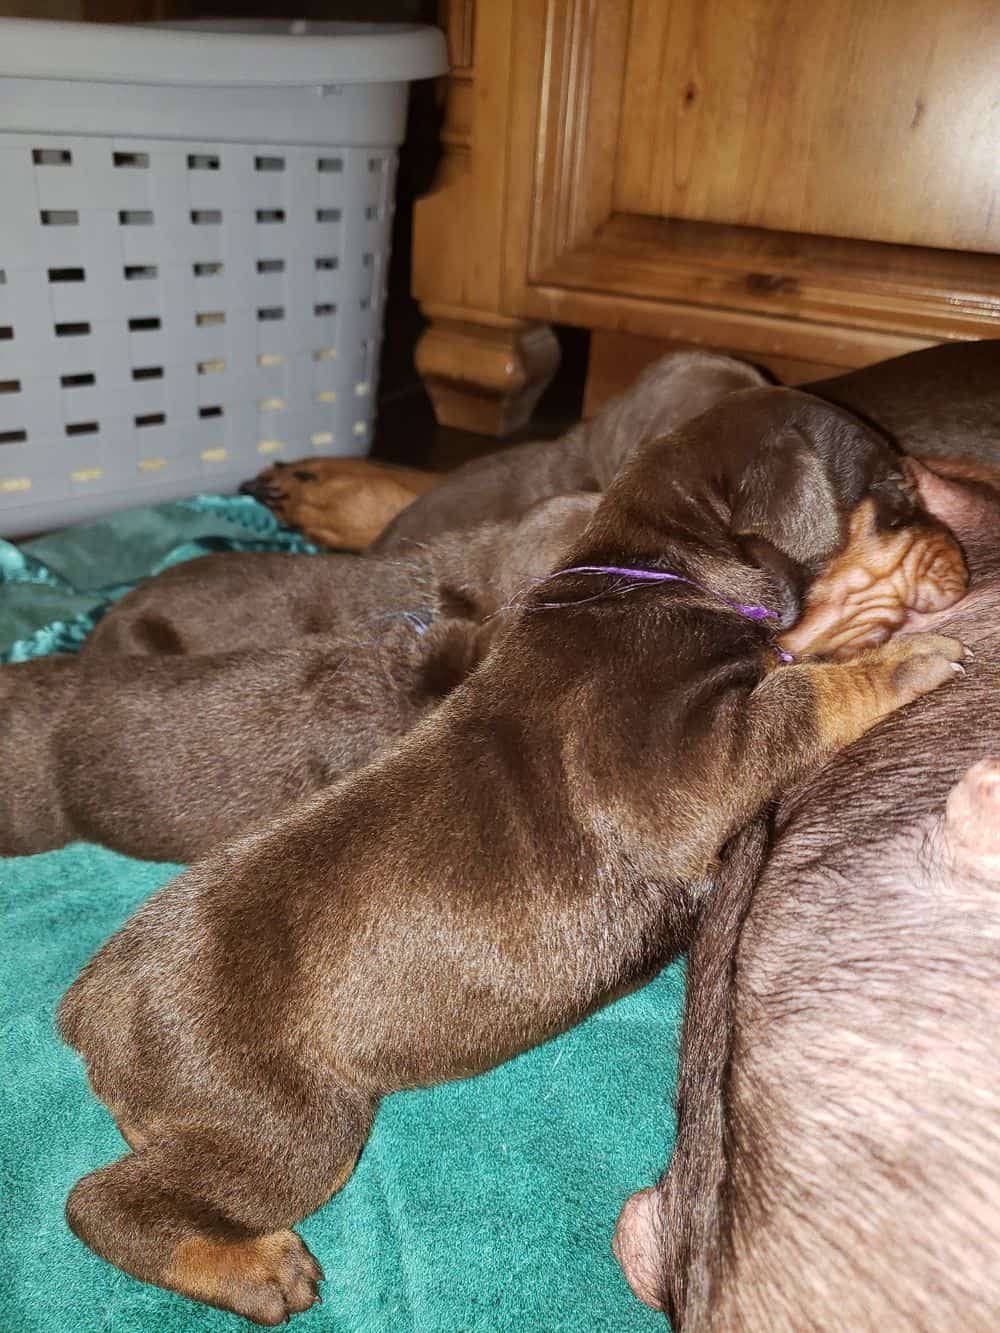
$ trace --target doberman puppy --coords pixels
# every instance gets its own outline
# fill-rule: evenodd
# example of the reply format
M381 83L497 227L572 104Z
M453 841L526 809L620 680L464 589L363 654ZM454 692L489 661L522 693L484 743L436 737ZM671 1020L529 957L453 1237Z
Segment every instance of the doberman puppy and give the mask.
M1000 654L1000 469L942 459L937 474L918 473L924 501L959 535L969 562L972 590L956 606L916 620L971 644L976 657L960 690L940 692L892 716L780 800L769 856L764 825L747 830L730 850L714 896L704 901L689 958L675 1153L660 1184L631 1196L618 1222L615 1250L636 1294L683 1330L751 1333L841 1327L862 1330L994 1329L1000 1317L1000 1065L994 1018L1000 978L1000 717L995 706Z
M93 1249L131 1274L272 1326L313 1303L321 1271L290 1227L326 1200L350 1175L383 1094L481 1071L568 1026L686 946L696 905L709 889L718 850L779 792L895 709L961 675L964 647L942 636L900 637L849 662L781 664L770 627L786 629L848 541L853 514L868 504L889 541L908 529L935 551L925 576L944 606L962 596L965 566L949 534L930 520L895 452L845 413L790 391L765 389L732 395L672 436L642 445L616 478L560 570L525 596L480 667L397 747L358 773L209 857L156 894L88 964L59 1007L60 1032L85 1058L92 1087L112 1111L131 1151L77 1183L66 1204L70 1227Z
M530 580L550 570L561 551L580 534L599 500L595 493L579 493L540 500L517 518L484 523L471 530L446 534L405 554L368 558L344 553L309 557L298 554L233 552L214 554L176 565L135 588L111 609L85 641L81 655L86 660L124 654L203 654L288 645L302 636L376 637L390 620L408 612L427 624L441 617L482 622L499 611Z
M509 448L466 464L445 475L422 474L435 484L435 493L417 498L375 539L378 550L405 549L405 543L497 516L509 517L539 497L572 489L604 489L631 447L640 440L673 427L711 404L708 396L764 383L764 377L751 367L718 354L694 350L669 353L644 371L626 393L610 401L590 423L582 423L558 440ZM1000 461L1000 339L939 345L800 388L854 412L889 436L903 450L920 455L963 455L987 461ZM332 512L325 508L326 492L322 478L312 478L313 459L269 471L247 487L281 516L319 539L350 503L348 490L338 492Z
M482 619L504 603L496 588L495 569L543 541L550 514L538 501L567 491L603 491L635 443L674 428L730 392L762 383L756 369L713 352L672 352L646 369L629 390L557 441L525 444L465 464L404 510L375 543L378 561L343 555L306 561L295 555L231 553L210 556L170 569L131 592L109 612L84 645L84 655L112 652L222 652L234 647L276 645L299 633L354 633L361 620L406 609L416 612ZM811 392L856 411L908 452L933 455L963 453L1000 458L1000 341L935 347L813 385ZM315 482L279 482L287 501L291 485L301 488L303 506L319 501ZM260 490L261 498L276 504L277 475ZM841 617L842 651L850 651L849 620ZM350 490L338 492L340 507Z
M492 631L466 620L439 620L427 627L412 617L398 617L370 640L314 635L286 647L189 656L109 656L93 663L55 655L0 669L0 749L4 755L4 789L0 809L0 855L29 855L79 840L102 843L129 856L189 862L360 767L399 740L477 666Z
M702 412L728 392L765 384L765 377L754 367L719 353L695 349L669 353L644 371L626 391L605 406L591 421L581 422L556 441L534 441L506 448L466 463L444 475L415 472L434 484L387 527L370 533L376 550L404 550L410 541L426 542L445 532L473 527L482 522L516 518L538 499L571 491L604 489L635 442L665 433ZM341 532L350 521L351 491L345 487L329 499L329 482L311 459L268 469L244 487L279 515L322 543L331 532ZM330 472L343 460L329 460Z
M602 491L636 441L662 434L694 416L731 391L761 384L762 376L754 368L715 353L687 352L666 356L589 423L581 423L559 441L527 444L465 464L441 484L445 504L437 507L433 491L421 497L416 515L418 530L401 516L396 538L376 545L377 559L343 554L306 560L298 555L233 553L208 556L168 570L141 585L111 609L84 644L84 654L115 652L221 652L233 647L284 644L295 634L356 632L359 620L404 610L480 620L502 606L515 575L497 580L506 567L521 560L526 577L542 572L534 548L557 540L547 530L559 513L539 503L569 493Z
M255 580L254 606L262 619L246 621L245 604L217 603L189 563L164 576L154 612L148 608L143 584L111 629L80 658L56 656L0 669L0 751L5 758L0 816L0 855L26 855L83 838L143 858L189 861L360 767L403 736L477 666L503 619L502 606L550 568L587 525L600 497L587 494L544 500L518 522L483 524L476 532L433 542L424 554L422 591L413 603L412 573L387 560L369 562L371 581L358 578L357 559L240 554L231 581ZM462 579L474 575L476 601L466 600ZM400 599L394 612L384 610L392 587Z

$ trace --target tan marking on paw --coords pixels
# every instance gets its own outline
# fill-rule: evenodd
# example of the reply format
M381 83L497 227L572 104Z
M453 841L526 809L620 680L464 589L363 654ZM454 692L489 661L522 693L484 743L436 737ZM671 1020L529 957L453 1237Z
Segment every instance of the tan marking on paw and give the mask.
M291 1231L280 1231L245 1241L228 1242L203 1236L192 1236L175 1247L168 1267L161 1280L163 1285L210 1305L231 1311L261 1325L274 1326L283 1322L292 1314L307 1311L319 1298L317 1284L323 1277L322 1270L296 1234Z

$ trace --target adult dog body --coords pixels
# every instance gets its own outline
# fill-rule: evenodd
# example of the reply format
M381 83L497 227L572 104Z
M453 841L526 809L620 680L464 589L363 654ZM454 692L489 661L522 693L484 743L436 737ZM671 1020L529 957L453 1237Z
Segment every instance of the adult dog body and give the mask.
M1000 1073L994 1018L1000 984L1000 718L995 705L1000 658L1000 470L942 460L939 475L921 474L924 499L960 536L971 568L972 590L958 605L921 620L928 628L962 637L976 652L963 688L934 695L879 725L779 803L774 848L761 873L765 847L762 828L742 837L695 932L689 962L675 1154L660 1184L631 1197L619 1219L615 1249L637 1295L691 1333L791 1333L804 1328L993 1330L1000 1319L1000 1284L995 1259L1000 1241Z

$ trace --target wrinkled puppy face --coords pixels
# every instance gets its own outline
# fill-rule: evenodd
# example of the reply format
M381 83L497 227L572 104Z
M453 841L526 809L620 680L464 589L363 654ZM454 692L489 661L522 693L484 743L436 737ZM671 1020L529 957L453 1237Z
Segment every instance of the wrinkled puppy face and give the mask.
M733 507L733 530L750 558L770 570L787 592L781 609L782 646L792 653L844 658L880 643L904 625L909 612L945 609L963 596L968 580L963 554L951 533L927 512L906 461L882 437L844 411L797 392L772 390L745 395L748 423L766 406L773 419L741 478Z
M881 643L903 627L911 613L928 613L947 609L964 595L969 580L962 553L951 533L927 514L908 475L905 462L900 459L900 474L878 479L849 516L844 548L829 562L809 588L800 620L782 636L781 645L794 655L813 654L842 660Z

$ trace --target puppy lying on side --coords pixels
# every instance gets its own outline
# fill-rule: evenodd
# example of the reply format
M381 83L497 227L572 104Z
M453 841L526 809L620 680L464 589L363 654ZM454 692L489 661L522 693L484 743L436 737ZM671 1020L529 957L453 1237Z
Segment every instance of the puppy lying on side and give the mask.
M129 594L98 626L79 659L56 657L0 669L0 855L25 855L87 839L142 858L190 861L360 767L405 733L476 667L503 618L477 623L547 571L584 529L600 498L586 493L543 501L519 522L493 525L433 544L409 565L344 556L315 557L236 553L212 556L175 567ZM447 618L456 611L476 619Z
M472 531L449 534L400 556L376 558L345 554L308 557L296 554L229 552L202 557L171 568L139 585L112 607L83 644L84 659L124 654L204 654L286 645L303 635L378 636L389 619L407 612L428 623L440 617L481 621L499 611L525 583L551 569L563 550L580 534L600 500L596 494L577 494L540 501L518 519L481 525Z
M685 352L670 354L644 372L630 390L604 408L593 421L580 423L558 441L531 442L465 464L442 481L443 502L435 501L436 488L407 509L372 550L383 553L378 561L345 555L305 559L297 555L234 552L210 556L172 568L142 584L113 607L85 642L83 654L158 652L208 653L283 643L298 633L353 633L360 620L406 609L419 614L481 619L502 606L522 575L545 572L556 561L538 562L564 540L560 531L567 492L601 492L636 442L673 429L734 390L760 385L764 379L756 369L717 353ZM267 473L259 498L276 505L277 478ZM541 503L556 496L553 508Z
M392 752L258 832L224 848L156 894L90 962L61 1003L61 1033L85 1056L91 1085L112 1111L132 1151L78 1183L67 1202L69 1225L89 1246L130 1273L272 1326L313 1303L321 1270L289 1227L327 1199L349 1176L384 1093L478 1072L565 1027L656 967L686 943L693 906L707 889L718 849L778 791L896 708L954 678L965 651L957 641L929 635L897 640L848 663L780 665L762 608L779 607L778 628L795 621L801 596L845 544L852 513L870 500L888 534L914 527L935 547L942 605L961 596L965 573L957 546L926 517L890 448L846 415L784 389L736 394L671 438L644 445L616 479L566 564L665 574L682 580L651 585L632 575L571 572L545 581L501 632L482 666Z
M578 425L561 439L502 450L443 475L417 472L412 476L440 486L440 493L417 501L378 539L378 549L393 549L402 539L417 540L485 519L515 514L540 497L573 489L603 489L634 442L672 429L728 392L765 383L756 369L719 354L690 350L669 353L647 369L627 392L607 404L591 422ZM999 462L1000 420L1000 339L940 345L898 357L843 375L801 386L803 390L855 412L880 429L907 452L931 455L961 454ZM244 488L319 541L341 546L353 503L343 481L332 496L323 468L337 474L348 460L306 460L300 465L278 465ZM368 511L364 490L359 487L358 509Z
M405 618L388 624L371 643L313 635L288 647L184 657L169 656L115 657L92 663L56 656L0 669L0 752L4 757L0 826L0 855L28 855L79 840L98 842L138 858L191 861L362 766L404 735L474 669L493 630L467 621L441 620L425 629Z
M940 692L884 722L781 801L775 821L776 844L757 882L766 847L757 828L733 846L717 893L706 901L690 953L674 1157L659 1184L631 1196L621 1212L615 1250L635 1293L686 1332L759 1333L836 1328L859 1330L993 1330L1000 1318L1000 1070L995 1015L1000 986L1000 720L996 707L1000 643L1000 471L944 459L919 476L921 495L962 539L973 580L967 598L923 622L972 644L976 656L961 690Z

